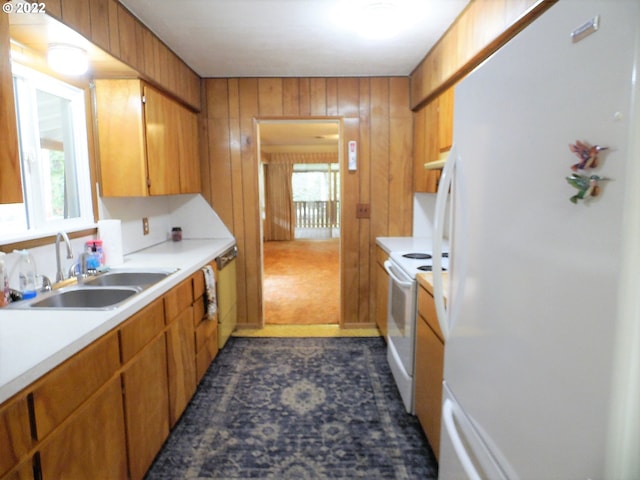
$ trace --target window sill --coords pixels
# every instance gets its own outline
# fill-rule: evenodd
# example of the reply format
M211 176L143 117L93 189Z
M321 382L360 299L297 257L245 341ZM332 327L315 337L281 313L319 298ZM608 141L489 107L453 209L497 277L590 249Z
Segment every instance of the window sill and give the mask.
M0 252L10 253L17 249L29 249L40 246L49 245L55 242L56 235L61 230L51 231L40 230L29 234L24 234L17 236L0 238ZM80 225L64 230L68 235L70 239L93 235L97 234L97 225L94 223L89 223L84 225Z

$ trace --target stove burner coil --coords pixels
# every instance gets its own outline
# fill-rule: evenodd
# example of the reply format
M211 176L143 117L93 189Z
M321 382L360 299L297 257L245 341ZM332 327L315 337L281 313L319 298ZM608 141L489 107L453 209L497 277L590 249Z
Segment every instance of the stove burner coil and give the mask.
M427 272L431 272L433 269L432 265L422 265L416 268L418 269L418 270ZM447 271L447 269L443 267L442 270L443 271Z
M423 260L426 259L430 259L433 257L429 254L425 253L408 253L401 256L411 259L419 259Z

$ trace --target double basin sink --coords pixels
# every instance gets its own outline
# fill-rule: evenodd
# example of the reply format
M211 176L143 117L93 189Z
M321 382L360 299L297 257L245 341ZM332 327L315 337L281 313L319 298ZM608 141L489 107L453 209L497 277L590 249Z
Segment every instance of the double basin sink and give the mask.
M67 287L42 294L31 300L17 302L11 305L15 308L21 308L36 309L40 308L53 309L110 309L115 308L133 296L152 286L178 270L147 270L143 271L115 270L88 277L79 281L77 285Z

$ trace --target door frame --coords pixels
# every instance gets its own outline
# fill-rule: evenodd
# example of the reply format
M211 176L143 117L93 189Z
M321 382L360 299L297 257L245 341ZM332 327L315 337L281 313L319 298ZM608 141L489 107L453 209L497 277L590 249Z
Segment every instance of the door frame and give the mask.
M346 169L344 150L344 122L342 116L262 116L254 118L255 155L257 164L258 172L260 172L262 162L261 157L261 147L260 124L269 123L338 123L338 158L340 177L340 226L339 249L339 279L340 283L339 314L339 327L344 329L343 303L344 299L343 264L344 259L343 248L343 231L345 227L344 209L342 205L344 194L344 183L343 179ZM258 205L259 219L260 259L260 282L259 291L260 329L265 327L264 306L264 234L261 205ZM258 173L256 181L258 182L257 191L261 192L261 175ZM261 194L259 193L257 202L261 203Z

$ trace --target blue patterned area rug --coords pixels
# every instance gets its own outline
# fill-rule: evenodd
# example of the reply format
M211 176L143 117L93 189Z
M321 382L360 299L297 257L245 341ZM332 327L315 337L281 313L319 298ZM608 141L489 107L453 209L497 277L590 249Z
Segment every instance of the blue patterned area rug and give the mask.
M437 464L416 418L406 413L386 362L386 346L382 338L231 338L209 369L190 404L149 471L146 479L278 479L437 479Z

